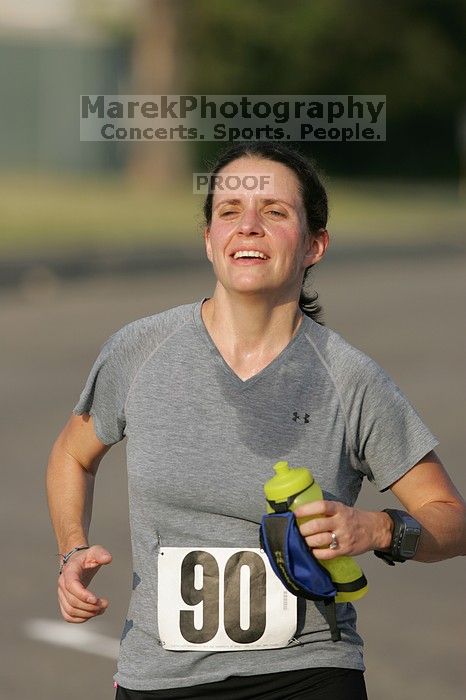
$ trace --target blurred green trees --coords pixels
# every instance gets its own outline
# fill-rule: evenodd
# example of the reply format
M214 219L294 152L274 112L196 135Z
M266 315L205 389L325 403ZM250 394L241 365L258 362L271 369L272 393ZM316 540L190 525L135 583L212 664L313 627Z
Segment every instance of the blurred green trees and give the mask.
M0 33L0 63L5 69L0 77L1 106L0 113L0 154L3 167L43 167L75 171L123 169L146 184L175 183L191 169L189 148L193 151L195 167L223 146L219 143L89 144L68 137L77 130L76 94L200 94L327 95L348 94L387 95L387 141L383 143L301 143L331 174L455 179L463 168L463 190L466 186L466 0L229 0L75 0L75 16L66 34L23 35Z
M309 147L323 164L332 164L332 171L420 175L457 176L460 158L458 134L461 116L466 105L466 54L464 49L466 33L466 2L462 0L390 0L287 0L245 0L234 2L227 0L180 0L183 7L183 34L190 53L186 68L190 89L193 93L236 94L387 94L387 144L313 144Z

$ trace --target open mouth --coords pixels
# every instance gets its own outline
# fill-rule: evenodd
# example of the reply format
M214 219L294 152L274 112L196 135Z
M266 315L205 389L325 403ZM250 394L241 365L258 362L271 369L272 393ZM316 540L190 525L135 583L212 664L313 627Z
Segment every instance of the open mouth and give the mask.
M232 256L234 260L256 258L254 259L268 260L268 256L263 253L264 252L253 250L240 250L235 252Z

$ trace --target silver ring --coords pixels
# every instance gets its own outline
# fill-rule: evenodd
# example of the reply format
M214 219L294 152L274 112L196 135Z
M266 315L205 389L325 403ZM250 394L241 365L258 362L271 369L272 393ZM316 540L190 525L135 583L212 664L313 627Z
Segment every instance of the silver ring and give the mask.
M334 531L331 533L332 541L329 546L330 549L336 549L339 545L337 537Z

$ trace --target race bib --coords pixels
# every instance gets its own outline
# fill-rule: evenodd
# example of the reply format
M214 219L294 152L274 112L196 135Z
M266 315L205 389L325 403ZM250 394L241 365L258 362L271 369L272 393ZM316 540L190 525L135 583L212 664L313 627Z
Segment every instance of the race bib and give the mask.
M197 549L170 547L160 547L158 555L158 618L159 636L163 647L168 650L208 650L221 651L282 648L288 644L296 631L297 617L297 599L286 590L272 570L266 555L260 549L210 548Z

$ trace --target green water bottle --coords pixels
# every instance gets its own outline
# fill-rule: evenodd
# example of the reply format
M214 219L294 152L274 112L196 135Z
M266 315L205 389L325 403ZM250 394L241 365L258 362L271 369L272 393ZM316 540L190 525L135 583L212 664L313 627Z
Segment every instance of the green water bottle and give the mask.
M286 510L294 511L297 507L306 503L323 499L323 493L309 469L302 467L290 468L287 461L279 461L274 466L275 476L265 483L264 490L267 501L267 512L271 513ZM338 603L354 601L363 597L367 592L368 588L366 579L361 569L353 558L349 556L340 556L330 560L317 560L329 573L338 591L335 600ZM298 525L314 517L321 516L309 516L304 518L297 518Z

